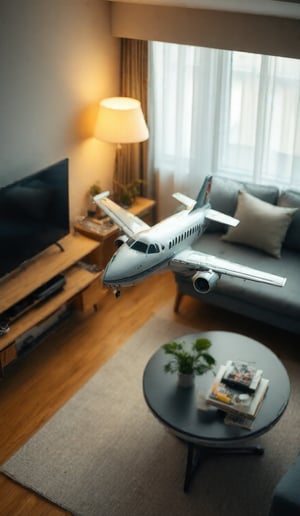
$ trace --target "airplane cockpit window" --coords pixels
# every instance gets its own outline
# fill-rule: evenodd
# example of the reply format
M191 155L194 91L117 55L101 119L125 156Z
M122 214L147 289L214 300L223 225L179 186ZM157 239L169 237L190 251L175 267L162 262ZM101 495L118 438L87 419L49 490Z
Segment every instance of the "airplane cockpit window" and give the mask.
M143 242L139 241L137 241L133 244L132 248L137 251L144 253L148 252L147 251L148 246Z
M129 248L130 247L134 244L135 240L132 238L128 238L128 240L126 242Z
M143 242L139 240L128 239L127 243L130 248L143 253L147 253L148 245Z
M132 238L127 239L127 244L130 248L142 253L146 254L146 253L150 254L159 253L160 251L160 246L156 243L152 243L148 245L147 243L143 242L140 240L135 240Z
M148 253L151 254L155 253L159 253L159 248L158 244L150 244L148 249Z

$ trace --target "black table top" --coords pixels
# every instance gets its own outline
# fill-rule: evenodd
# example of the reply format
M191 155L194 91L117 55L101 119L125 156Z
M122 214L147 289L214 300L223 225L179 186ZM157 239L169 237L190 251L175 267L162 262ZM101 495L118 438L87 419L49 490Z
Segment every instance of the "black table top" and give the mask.
M224 364L229 360L241 360L252 362L255 367L263 370L263 376L269 380L269 387L262 406L256 417L250 430L224 424L224 412L212 407L205 411L197 409L196 396L199 389L206 395L215 378L211 372L196 377L194 386L190 388L177 387L177 373L172 374L164 372L164 365L171 359L161 348L153 355L146 366L143 377L143 389L145 399L150 409L159 420L185 440L195 442L209 446L217 446L221 444L230 444L251 439L271 429L281 417L287 406L290 394L290 382L285 367L272 351L257 341L239 334L220 331L211 331L186 335L176 339L190 344L197 338L203 337L210 339L212 345L209 351L216 360L216 373L220 365Z

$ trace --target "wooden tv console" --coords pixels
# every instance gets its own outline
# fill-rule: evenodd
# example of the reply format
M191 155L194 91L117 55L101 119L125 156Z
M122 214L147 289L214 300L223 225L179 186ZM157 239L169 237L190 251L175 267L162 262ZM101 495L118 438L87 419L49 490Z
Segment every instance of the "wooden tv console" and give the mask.
M57 245L52 245L46 250L0 281L0 315L28 296L37 289L59 274L63 273L66 280L62 290L40 303L20 314L12 323L8 332L0 337L0 377L4 372L4 368L10 364L18 358L18 349L17 342L28 332L35 327L46 321L63 307L71 305L84 311L96 306L103 294L100 278L102 271L90 269L88 264L98 264L99 250L100 244L96 241L79 234L74 235L70 234L58 242L64 249L63 253Z

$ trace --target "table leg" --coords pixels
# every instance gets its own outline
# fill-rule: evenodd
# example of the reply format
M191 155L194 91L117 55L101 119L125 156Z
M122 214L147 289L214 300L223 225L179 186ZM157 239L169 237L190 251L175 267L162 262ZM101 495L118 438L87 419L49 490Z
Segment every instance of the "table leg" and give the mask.
M184 486L184 492L187 493L192 479L201 461L208 453L206 447L200 447L191 442L188 442L186 469L185 475Z
M223 447L210 447L200 446L195 444L191 442L187 442L188 447L187 450L187 456L184 486L183 490L186 494L188 492L192 479L199 465L202 458L211 454L250 454L261 455L264 453L264 449L260 445L245 446Z

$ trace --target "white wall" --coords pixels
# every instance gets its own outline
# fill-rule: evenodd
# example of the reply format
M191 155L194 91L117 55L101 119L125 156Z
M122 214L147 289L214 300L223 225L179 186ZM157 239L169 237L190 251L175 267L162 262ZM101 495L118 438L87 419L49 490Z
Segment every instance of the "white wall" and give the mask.
M100 181L103 188L110 188L114 161L114 147L100 142L91 136L99 99L119 94L119 40L110 35L110 3L100 0L1 0L0 7L0 186L15 179L28 175L65 157L70 158L70 208L72 220L78 213L84 213L86 208L86 196L89 186L96 181Z

